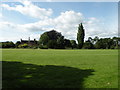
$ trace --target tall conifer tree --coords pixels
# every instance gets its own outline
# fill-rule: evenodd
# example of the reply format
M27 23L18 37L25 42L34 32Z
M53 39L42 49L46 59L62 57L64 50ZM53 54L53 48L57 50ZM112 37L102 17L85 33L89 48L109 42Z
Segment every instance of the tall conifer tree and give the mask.
M85 33L84 28L82 24L83 23L79 24L78 31L77 35L78 47L80 50L82 48L84 43L84 39Z

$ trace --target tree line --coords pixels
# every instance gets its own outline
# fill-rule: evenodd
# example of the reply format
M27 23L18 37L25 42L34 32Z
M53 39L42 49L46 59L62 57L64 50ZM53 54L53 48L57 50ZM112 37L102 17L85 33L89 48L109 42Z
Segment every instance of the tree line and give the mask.
M28 43L22 43L19 41L18 41L15 43L11 42L13 41L2 42L0 43L0 47L3 48L34 48L49 49L49 48L52 49L119 49L120 43L120 37L106 38L100 38L97 36L93 37L95 38L89 37L88 36L88 40L85 41L84 39L85 37L85 31L83 25L81 24L83 23L79 24L78 28L77 39L77 43L76 40L70 40L65 38L61 33L56 31L57 30L53 30L46 32L45 32L41 35L39 41L38 39L37 43L32 45L32 46Z

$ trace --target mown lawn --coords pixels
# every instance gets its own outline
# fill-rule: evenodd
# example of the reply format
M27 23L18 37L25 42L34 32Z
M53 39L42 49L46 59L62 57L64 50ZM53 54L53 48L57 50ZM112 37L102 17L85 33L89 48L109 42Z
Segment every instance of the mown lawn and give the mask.
M118 50L51 50L31 49L3 49L2 51L3 75L3 88L118 88Z

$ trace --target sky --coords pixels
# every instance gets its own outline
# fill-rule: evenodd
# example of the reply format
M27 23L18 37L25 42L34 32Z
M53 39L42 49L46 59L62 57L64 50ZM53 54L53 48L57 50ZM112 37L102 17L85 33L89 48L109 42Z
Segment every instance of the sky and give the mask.
M47 31L53 30L53 29L61 33L61 34L66 37L64 38L76 40L78 28L78 25L82 22L85 30L85 40L87 40L89 36L90 37L95 38L93 37L98 36L101 38L107 37L111 37L118 36L118 3L116 2L34 2L23 0L25 1L15 2L5 2L1 3L0 20L0 42L5 41L11 41L15 42L20 40L21 38L24 39L28 39L29 36L32 39L36 38L35 39L39 40L41 34Z

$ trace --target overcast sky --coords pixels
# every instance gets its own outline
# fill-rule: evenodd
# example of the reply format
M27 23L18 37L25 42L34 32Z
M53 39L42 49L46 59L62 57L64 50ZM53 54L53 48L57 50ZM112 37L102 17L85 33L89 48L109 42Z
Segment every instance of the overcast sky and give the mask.
M1 4L0 22L0 41L13 41L15 42L21 39L28 39L28 37L31 37L31 39L35 39L34 38L38 40L40 36L43 32L52 30L53 29L57 30L57 31L63 33L61 34L65 36L65 38L72 39L76 40L77 35L77 31L78 25L79 24L82 22L85 30L85 39L87 39L89 37L93 37L97 36L102 37L111 37L118 36L118 3L116 2L35 2L25 1L26 0L19 2L5 2Z

